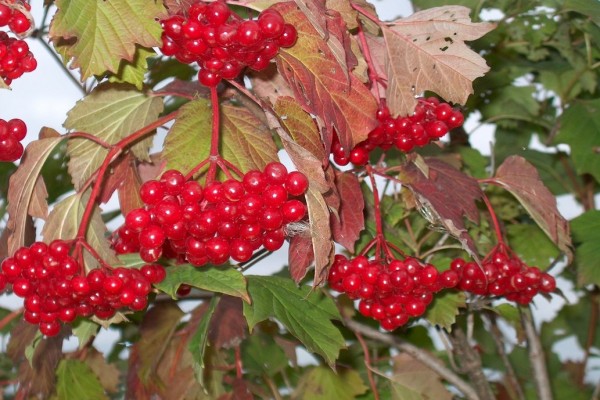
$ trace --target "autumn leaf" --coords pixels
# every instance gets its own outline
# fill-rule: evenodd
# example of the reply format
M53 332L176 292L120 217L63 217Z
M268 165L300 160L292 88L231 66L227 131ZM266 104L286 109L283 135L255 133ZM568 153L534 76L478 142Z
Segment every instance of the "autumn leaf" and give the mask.
M273 6L286 17L286 21L294 25L298 32L298 40L293 47L281 50L277 60L278 69L294 92L294 96L306 111L316 116L319 125L325 129L324 143L331 143L334 128L343 146L348 149L366 138L368 134L377 124L375 117L377 104L370 92L353 74L349 74L349 81L343 66L337 61L327 43L302 11L290 2Z
M407 354L402 353L394 357L394 370L391 377L383 376L389 379L392 387L392 392L395 399L405 400L420 399L450 400L454 397L445 386L439 375L424 364Z
M243 314L242 302L240 298L224 295L219 302L210 321L208 333L208 338L213 345L218 348L232 348L240 344L247 336L247 324Z
M348 172L343 172L336 175L336 185L341 201L337 215L331 214L331 223L333 240L346 248L350 253L354 252L354 245L365 225L364 210L365 203L359 182L355 174Z
M367 392L368 388L363 381L359 373L355 370L344 368L339 368L336 372L324 366L318 366L308 369L301 377L293 396L294 399L305 400L354 399L359 395Z
M333 260L334 247L329 219L329 209L321 193L309 186L309 188L306 194L310 231L313 247L315 266L314 286L319 285L326 281L328 273L328 267L332 264Z
M8 240L8 254L13 254L19 248L25 245L25 236L30 206L32 200L36 192L37 182L42 168L45 162L54 149L61 141L63 137L56 137L52 138L42 139L30 143L25 150L24 155L18 168L11 176L9 181L8 196L8 204L7 209L9 217L7 223L6 228L9 233ZM41 190L37 187L37 191Z
M303 235L296 235L291 237L289 245L288 257L288 261L290 274L293 280L298 284L306 275L308 269L314 260L313 246L311 238Z
M466 217L473 222L479 222L479 213L476 203L483 195L477 180L465 174L444 162L433 158L425 160L413 157L410 162L399 167L401 181L414 193L420 210L432 224L441 226L449 233L460 241L465 249L474 259L478 259L478 257L473 239L467 232L463 218Z
M136 44L149 48L161 46L160 37L162 30L157 20L167 15L161 2L141 0L115 1L58 0L55 3L58 9L50 26L49 36L56 46L62 47L61 52L69 58L63 61L67 64L71 58L75 60L70 66L81 69L81 79L84 80L93 75L102 75L106 70L118 75L121 60L132 62L136 53Z
M546 234L567 256L570 262L573 257L569 223L558 211L556 198L542 182L535 167L522 157L518 156L509 156L498 168L494 177L489 182L500 186L512 193L519 201L538 225Z
M67 129L82 131L93 135L110 144L115 144L121 139L155 121L164 108L161 98L151 97L123 85L103 85L78 102L68 113L68 117L64 124ZM98 169L108 153L107 149L87 139L73 138L68 141L67 152L70 158L68 166L75 187L78 191L87 179ZM149 137L134 145L131 150L138 159L146 161L150 160L148 153L153 138Z
M446 100L455 103L464 104L469 95L473 93L472 82L476 78L484 75L489 69L484 59L466 46L465 41L471 41L479 38L494 28L495 24L487 22L472 23L469 16L471 9L460 6L444 6L421 11L383 27L383 31L387 50L385 62L388 81L387 104L394 115L407 115L412 113L417 103L415 96L427 90L435 92Z
M136 50L132 61L122 60L116 73L109 75L108 82L117 83L128 83L135 86L138 90L142 90L145 76L148 69L148 58L156 56L156 52L154 50L140 46L136 46Z

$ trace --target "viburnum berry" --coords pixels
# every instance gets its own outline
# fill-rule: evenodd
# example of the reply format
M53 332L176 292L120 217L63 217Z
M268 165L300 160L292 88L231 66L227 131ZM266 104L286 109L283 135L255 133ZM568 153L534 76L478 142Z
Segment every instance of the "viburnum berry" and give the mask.
M27 133L27 128L24 122L19 119L13 119L6 121L0 118L0 162L12 162L18 160L23 154L23 147L20 141L24 139Z

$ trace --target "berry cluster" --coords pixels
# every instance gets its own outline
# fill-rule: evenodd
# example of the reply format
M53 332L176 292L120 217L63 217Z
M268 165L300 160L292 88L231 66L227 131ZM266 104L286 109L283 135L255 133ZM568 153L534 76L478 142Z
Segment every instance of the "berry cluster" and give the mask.
M393 330L407 323L411 317L418 317L422 315L433 299L433 294L445 288L453 288L458 284L459 278L456 272L452 270L448 270L441 273L432 265L428 264L424 265L415 259L409 257L403 260L393 260L388 263L378 260L369 260L364 256L359 256L351 260L342 255L336 255L329 273L328 281L331 288L337 291L346 293L351 299L360 299L358 309L361 314L379 321L383 329Z
M24 319L31 324L37 324L41 333L48 336L55 336L60 330L60 323L71 323L77 316L86 317L94 315L101 319L107 319L113 316L118 309L125 308L135 311L143 310L147 305L147 297L151 290L151 284L161 282L165 277L164 267L157 265L144 265L140 270L119 267L112 270L94 269L85 275L81 266L76 259L69 255L71 246L62 240L55 240L48 245L42 242L36 242L29 247L23 247L17 250L13 256L5 259L1 264L0 279L0 289L4 289L7 284L11 284L14 294L24 299Z
M204 188L195 180L186 181L180 171L172 170L166 171L159 180L151 180L142 185L140 195L146 207L133 210L126 215L125 223L117 232L118 236L112 244L118 253L139 252L142 259L147 262L154 262L163 255L199 266L209 263L216 265L225 263L231 258L237 262L247 262L261 246L270 251L275 251L283 245L285 237L284 225L302 220L306 213L306 206L299 199L289 198L303 195L308 187L308 180L302 173L295 171L289 173L283 164L274 162L267 165L263 171L253 170L246 173L241 181L230 179L223 182L211 182Z
M12 8L5 4L0 3L0 27L8 26L11 31L17 34L22 34L28 31L31 26L31 22L27 16L22 12L16 8ZM30 9L30 5L27 3L21 3L28 11Z
M23 147L20 141L24 139L27 133L27 128L25 123L19 119L10 119L8 122L0 118L0 162L12 162L17 160L23 155Z
M201 68L198 76L201 83L206 86L214 87L223 79L235 79L244 67L248 66L255 70L262 70L268 66L271 59L277 55L280 47L290 47L295 43L297 36L296 28L286 23L280 13L271 9L263 10L256 20L244 20L230 10L224 1L216 1L211 3L197 2L190 6L186 17L182 15L174 15L160 22L163 28L161 52L168 56L175 56L180 62L189 63L197 62Z
M412 116L393 118L387 107L382 107L377 114L379 125L370 132L367 139L359 143L348 154L335 136L331 151L335 162L339 165L346 165L350 162L358 166L366 165L369 160L369 153L377 147L387 150L394 146L402 152L409 152L415 147L421 147L446 135L449 131L462 125L464 118L460 111L452 108L449 104L440 101L434 97L420 99Z
M462 259L454 259L451 264L451 270L455 271L459 277L458 289L479 295L504 297L508 300L524 305L528 305L539 292L550 293L556 289L556 281L550 274L540 271L537 267L527 266L517 257L513 255L508 255L501 246L494 251L484 260L482 268L473 262L468 262Z

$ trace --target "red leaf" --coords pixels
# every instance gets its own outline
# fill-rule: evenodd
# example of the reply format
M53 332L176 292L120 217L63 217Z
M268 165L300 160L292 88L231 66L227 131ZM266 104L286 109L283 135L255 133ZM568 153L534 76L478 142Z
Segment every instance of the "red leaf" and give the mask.
M440 225L460 241L465 249L474 259L478 260L475 245L467 231L463 219L464 215L476 224L479 220L479 213L476 203L483 195L477 180L465 174L446 163L434 158L425 160L413 157L412 161L399 168L402 182L415 194L415 198L419 206L420 210L433 225Z
M494 178L489 181L498 185L512 193L520 202L539 226L548 236L567 256L570 261L573 257L569 223L558 211L556 198L542 182L536 168L522 157L518 156L510 156L499 167Z
M139 190L142 184L142 181L136 166L136 161L130 156L130 161L125 172L124 178L118 190L118 193L120 208L124 215L134 209L143 207L143 203L139 194Z
M267 101L273 106L279 98L285 96L292 97L293 93L291 89L280 73L279 73L275 64L272 64L264 70L258 71L249 70L248 75L251 80L253 93L260 98Z
M328 267L332 264L334 248L329 220L330 213L328 207L322 194L310 186L306 195L307 202L311 237L313 245L313 249L315 257L315 267L314 286L322 284L326 279L328 274Z
M336 184L341 202L338 212L339 218L332 214L331 219L332 232L334 241L342 245L350 252L354 252L354 245L364 227L364 200L358 179L354 173L348 172L344 172L337 175L336 180Z
M242 311L242 300L236 297L224 295L219 302L210 322L208 337L215 347L220 348L231 348L240 344L247 334L247 323Z
M274 7L286 17L286 21L294 25L298 32L298 40L292 48L282 50L277 58L278 69L293 91L296 99L306 111L316 116L319 125L325 128L324 143L331 143L334 128L343 146L348 149L366 138L368 134L377 124L375 117L377 106L376 101L369 91L353 74L349 74L349 86L347 71L336 59L325 41L303 12L292 3L278 3Z
M115 192L123 182L126 171L129 166L130 156L126 156L121 158L115 163L114 163L109 171L108 176L105 176L103 183L102 189L99 197L100 203L107 203Z
M311 238L303 235L296 235L290 239L288 259L290 274L293 280L298 283L304 278L310 266L314 260L314 255Z

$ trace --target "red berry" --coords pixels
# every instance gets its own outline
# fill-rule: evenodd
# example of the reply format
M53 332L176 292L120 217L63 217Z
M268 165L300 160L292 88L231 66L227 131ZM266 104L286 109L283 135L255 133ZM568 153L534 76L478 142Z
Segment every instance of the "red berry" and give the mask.
M9 28L15 33L20 34L25 32L31 27L31 23L29 19L21 12L17 10L14 10L10 21L8 24Z
M309 184L307 177L302 173L298 171L291 171L287 176L285 182L285 188L290 195L295 196L300 196L304 194L308 188Z
M27 133L27 129L26 125L22 120L18 119L12 119L8 121L7 126L8 131L16 140L20 141L25 138ZM21 42L26 45L25 42Z
M286 23L282 33L277 40L280 47L290 47L294 45L297 39L297 32L294 26Z
M51 321L53 322L41 322L39 326L39 329L42 334L49 337L56 336L60 331L60 323L56 321Z
M287 168L282 164L278 162L271 162L265 167L264 171L264 175L268 183L272 185L276 185L285 184L286 179L288 175Z

